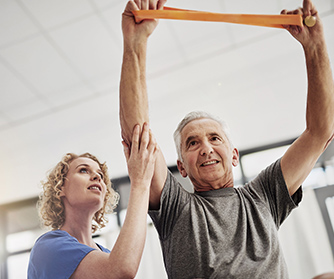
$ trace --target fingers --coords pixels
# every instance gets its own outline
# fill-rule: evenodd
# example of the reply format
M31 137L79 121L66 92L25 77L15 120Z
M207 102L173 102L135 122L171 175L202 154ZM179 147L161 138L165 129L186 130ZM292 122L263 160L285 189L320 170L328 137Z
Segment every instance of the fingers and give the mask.
M132 15L132 11L138 10L138 7L134 1L128 1L124 11L122 15L123 17L123 21L126 18L134 18L133 13Z
M300 8L290 11L288 11L285 9L281 11L281 14L303 14L302 8Z
M147 149L151 150L151 149L156 147L156 141L149 128L149 127L148 123L143 123L143 127L141 132L140 125L136 124L133 130L132 140L131 149L131 153L134 152L138 152L139 150L143 150ZM124 148L128 147L126 143L122 142Z
M141 8L139 9L144 10L148 10L149 6L149 0L142 0L141 3Z
M122 142L124 149L124 153L127 160L128 171L131 182L132 183L146 187L150 185L149 181L151 180L154 172L154 168L157 157L158 151L157 145L156 141L151 132L147 123L144 123L142 129L141 129L140 125L135 125L133 131L131 149L131 153L128 146L125 142Z
M304 19L306 16L313 15L317 12L316 11L315 8L313 4L310 0L304 0L303 3L303 9Z
M125 9L125 13L130 13L134 10L138 10L139 9L137 1L128 1Z
M138 9L141 9L141 2L143 1L139 0L134 0L134 3L137 5ZM132 2L131 0L130 2Z
M297 35L301 30L302 29L298 26L294 25L283 25L283 27L289 31L292 35ZM281 11L281 14L287 15L298 14L303 14L303 12L302 8L300 8L290 11L288 11L285 9Z
M141 138L141 142L139 148L140 149L146 149L150 141L150 135L149 128L147 123L145 123L144 122L143 127Z
M159 4L160 6L162 5L158 3L161 1L157 0L150 0L149 3L150 1L149 5L149 9L153 9L154 10L159 9Z
M148 123L144 123L143 126L141 137L139 141L140 141L138 148L140 150L147 150L151 153L156 151L155 150L157 147L156 141L149 127Z
M164 6L167 1L168 0L159 0L157 5L157 9L160 10L162 10Z
M149 10L163 9L164 4L168 1L166 0L134 0L134 3L137 5L138 9L143 10Z
M136 124L133 130L132 140L131 147L131 152L133 155L133 152L137 152L139 148L139 141L140 131L140 127L137 123L137 126Z
M292 11L283 10L280 14L298 14L302 16L304 22L304 26L290 25L284 25L283 27L288 30L293 37L302 44L303 47L308 47L318 45L319 40L323 40L323 30L321 22L316 9L311 0L303 0L303 7ZM306 18L311 17L311 22Z
M311 1L312 0L304 0L303 3L303 7L301 7L297 9L291 11L283 10L282 9L281 14L299 14L303 15L303 18L307 18L306 17L311 15L313 16L317 14L317 11L315 7Z
M283 15L286 15L287 14L287 10L285 9L281 11L282 16ZM288 29L289 25L284 25L282 26L286 29Z

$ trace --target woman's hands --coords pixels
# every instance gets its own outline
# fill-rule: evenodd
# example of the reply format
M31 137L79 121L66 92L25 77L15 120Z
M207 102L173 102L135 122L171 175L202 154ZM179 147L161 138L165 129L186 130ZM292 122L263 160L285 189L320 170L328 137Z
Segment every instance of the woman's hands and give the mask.
M156 141L151 132L147 123L144 123L142 131L140 125L135 125L133 132L132 143L131 148L123 141L122 143L124 147L124 153L127 161L128 171L131 183L131 187L140 187L147 188L150 186L154 171L155 162L157 157L158 151L158 147Z

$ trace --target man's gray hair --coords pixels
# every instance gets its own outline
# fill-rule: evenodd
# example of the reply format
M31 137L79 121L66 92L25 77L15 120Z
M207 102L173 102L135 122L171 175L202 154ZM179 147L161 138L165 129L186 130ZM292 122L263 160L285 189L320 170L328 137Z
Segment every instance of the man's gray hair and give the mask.
M233 145L231 140L229 128L226 122L223 121L217 117L205 112L201 111L194 111L187 114L178 125L178 126L174 133L174 142L176 147L178 158L178 160L182 162L183 161L181 151L181 133L184 127L190 122L194 120L201 119L211 119L219 123L224 133L227 138L232 149Z

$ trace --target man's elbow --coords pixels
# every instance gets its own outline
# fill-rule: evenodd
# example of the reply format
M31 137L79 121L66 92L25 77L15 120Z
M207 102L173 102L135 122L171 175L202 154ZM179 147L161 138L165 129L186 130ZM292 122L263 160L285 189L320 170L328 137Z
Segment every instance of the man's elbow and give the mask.
M325 145L324 151L332 141L334 137L334 133L332 133L331 137L328 139Z
M329 124L325 125L324 126L323 128L319 133L321 137L325 142L325 149L328 146L333 139L334 135L334 123Z
M321 139L325 140L326 142L333 137L334 131L334 118L330 117L320 117L322 118L318 118L313 121L308 121L307 124L307 128L306 130L308 131L314 136Z
M320 125L315 129L307 129L310 135L311 134L314 140L315 138L316 140L316 142L323 146L323 151L326 149L333 139L334 137L334 127L324 125L320 126Z

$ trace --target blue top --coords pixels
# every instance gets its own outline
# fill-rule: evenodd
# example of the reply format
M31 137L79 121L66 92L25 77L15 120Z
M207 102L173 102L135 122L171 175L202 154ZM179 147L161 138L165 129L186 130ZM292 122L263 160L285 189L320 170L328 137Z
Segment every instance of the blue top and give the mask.
M78 240L65 231L59 230L51 231L44 234L38 238L31 252L28 269L28 279L32 279L36 278L40 279L45 278L52 279L69 278L74 272L81 261L87 254L95 249L86 245L79 243ZM97 244L103 252L109 253L111 251Z

